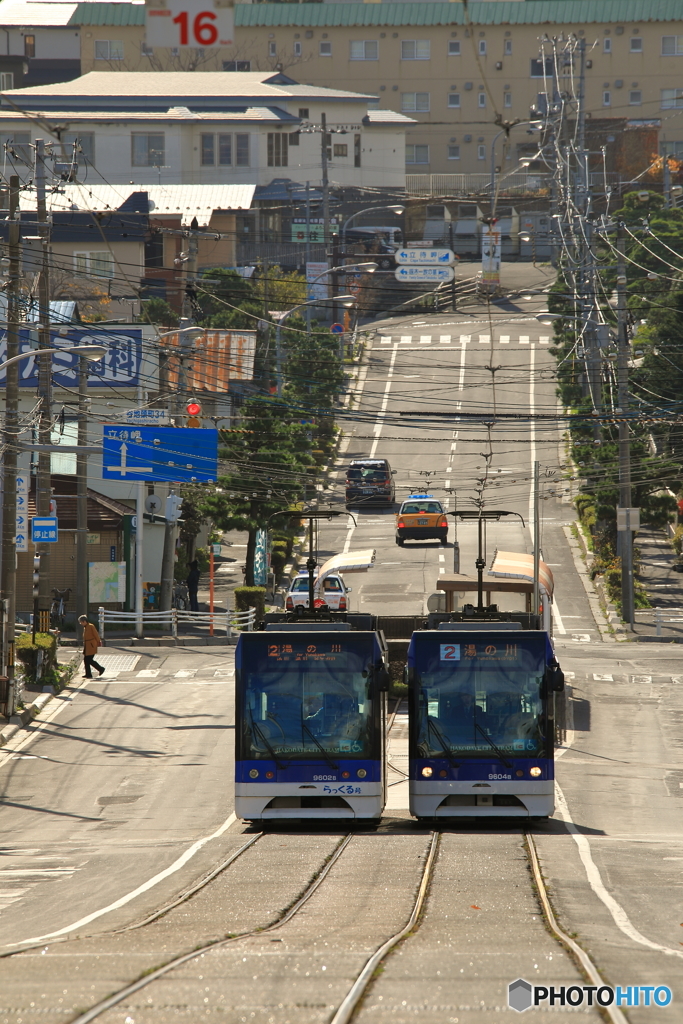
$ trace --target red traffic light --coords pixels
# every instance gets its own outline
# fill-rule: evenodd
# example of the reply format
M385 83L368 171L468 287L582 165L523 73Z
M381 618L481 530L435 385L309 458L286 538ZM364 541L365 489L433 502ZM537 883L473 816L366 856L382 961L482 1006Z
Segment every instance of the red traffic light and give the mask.
M195 401L187 402L186 411L189 416L199 416L201 413L201 405Z

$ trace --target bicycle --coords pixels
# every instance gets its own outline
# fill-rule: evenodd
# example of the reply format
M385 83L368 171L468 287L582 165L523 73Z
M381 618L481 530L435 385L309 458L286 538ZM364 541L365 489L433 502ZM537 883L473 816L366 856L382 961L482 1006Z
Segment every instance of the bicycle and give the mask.
M187 586L185 584L174 581L172 600L172 607L180 611L186 611L189 607L189 595Z
M63 629L65 623L66 607L71 592L71 588L60 590L57 588L52 588L53 599L51 604L50 613L50 620L52 628Z

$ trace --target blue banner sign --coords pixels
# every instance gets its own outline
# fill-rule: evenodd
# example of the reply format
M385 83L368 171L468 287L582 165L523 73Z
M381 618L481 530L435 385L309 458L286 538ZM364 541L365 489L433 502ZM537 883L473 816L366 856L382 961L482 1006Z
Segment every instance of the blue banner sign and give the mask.
M107 349L106 355L99 362L88 362L88 387L93 388L126 388L137 387L141 380L142 346L142 331L138 328L126 328L122 330L83 328L69 328L66 334L50 333L50 347L67 348L82 344L100 345ZM23 327L20 331L20 353L32 353L19 363L19 383L21 387L36 389L39 379L36 332ZM41 358L51 359L53 383L71 388L78 387L79 357L77 353L58 353ZM7 346L6 331L0 331L0 363L6 359ZM0 373L0 388L4 388L6 383L6 370Z
M103 425L103 478L123 481L192 482L196 481L211 482L216 480L218 473L218 431L209 429L162 427L138 427L115 425Z

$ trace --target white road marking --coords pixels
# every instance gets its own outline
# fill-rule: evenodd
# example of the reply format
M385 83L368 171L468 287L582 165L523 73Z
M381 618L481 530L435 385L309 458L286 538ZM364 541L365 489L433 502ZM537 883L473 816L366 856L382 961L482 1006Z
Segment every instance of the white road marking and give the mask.
M441 335L439 339L440 343L443 344L449 344L451 341L451 335Z
M397 353L397 349L394 347L387 376L388 378L381 408L378 417L378 421L374 429L375 437L369 458L374 459L383 425L383 418L385 414L388 403L394 368ZM345 547L345 553L349 550Z
M234 811L215 832L195 842L179 857L169 866L149 879L141 885L112 903L80 919L72 924L53 932L23 940L18 943L7 944L11 949L23 945L32 944L65 935L88 924L97 919L127 904L179 870L208 842L223 835L237 819Z
M534 464L536 460L536 430L534 417L535 411L535 384L534 380L535 372L535 349L530 348L529 373L529 409L531 416L529 426L530 444L531 480L529 498L529 524L532 542L532 551L538 541L535 535L534 506Z
M609 674L597 674L593 673L593 681L606 681L613 682L614 680L613 675Z
M556 781L556 797L558 809L568 831L572 836L577 845L590 887L607 908L620 931L633 941L648 948L661 952L667 955L683 958L683 952L657 943L647 938L634 927L623 908L606 889L598 868L593 860L590 845L586 837L579 832L571 817L567 802L561 789Z
M412 340L412 335L408 335L410 336L401 336L400 339L400 344L410 344Z
M519 339L519 343L523 345L528 345L530 342L530 337L528 336L520 336Z
M479 343L482 344L490 344L491 339L491 335L487 334L483 334L479 335Z
M470 340L468 336L461 336L462 346L461 352L460 367L458 386L458 391L463 392L465 374L466 348L466 343Z
M556 603L555 602L551 605L552 611L552 615L556 625L557 629L560 634L566 634L566 629L563 622L562 617L560 613Z
M499 339L499 343L502 344L509 344L510 340L510 336L505 335L501 335Z
M136 678L155 678L159 675L160 669L148 669L146 670L142 670L137 673Z
M539 343L545 345L549 344L549 336L540 336L539 339Z
M197 669L193 669L191 670L182 670L178 671L174 674L174 678L179 678L177 679L186 678L191 678L196 675Z
M380 339L380 343L383 344L391 344L392 339L391 336L382 336Z
M431 335L422 335L419 339L420 344L430 344L432 340L432 339Z
M453 442L454 443L451 443L450 449L453 453L456 450L457 446L457 442Z
M460 341L463 346L465 345L471 341L471 335L460 335Z

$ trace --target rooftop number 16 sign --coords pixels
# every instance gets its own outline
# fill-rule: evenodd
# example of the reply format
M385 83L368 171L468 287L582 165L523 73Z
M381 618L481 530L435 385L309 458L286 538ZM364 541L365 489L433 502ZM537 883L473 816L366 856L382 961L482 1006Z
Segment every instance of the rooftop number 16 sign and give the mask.
M177 47L206 48L230 46L234 40L234 0L146 0L146 46L151 47L173 48Z

